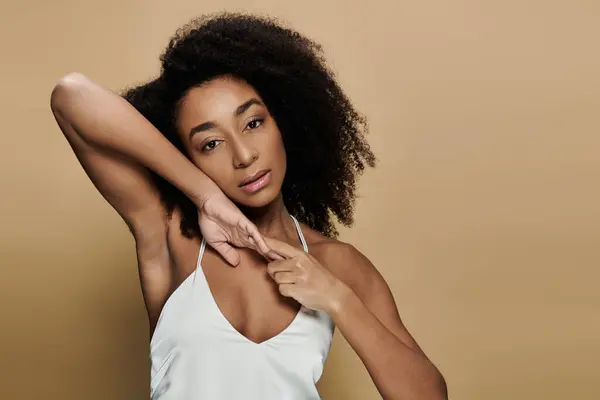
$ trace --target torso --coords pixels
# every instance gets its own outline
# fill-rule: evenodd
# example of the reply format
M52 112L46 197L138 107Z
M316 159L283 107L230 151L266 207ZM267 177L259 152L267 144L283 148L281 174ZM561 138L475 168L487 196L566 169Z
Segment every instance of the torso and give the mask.
M300 304L293 299L282 296L279 292L277 285L266 272L267 262L254 251L247 249L238 249L242 258L238 267L233 267L227 263L213 250L207 246L202 263L203 271L215 301L224 316L236 330L249 339L258 343L275 336L291 324L300 308ZM167 246L170 257L170 265L160 267L168 270L169 274L163 274L170 277L168 289L161 294L155 294L147 290L143 290L146 304L155 304L159 311L149 315L152 335L160 311L169 297L195 269L201 238L188 239L182 235L179 228L179 213L174 212L168 223ZM341 242L330 239L304 225L300 225L311 253L327 269L328 252L335 246L339 246ZM276 238L287 242L294 247L303 248L295 232L287 238ZM339 275L342 271L336 271L330 268L334 275ZM147 281L142 275L142 285Z

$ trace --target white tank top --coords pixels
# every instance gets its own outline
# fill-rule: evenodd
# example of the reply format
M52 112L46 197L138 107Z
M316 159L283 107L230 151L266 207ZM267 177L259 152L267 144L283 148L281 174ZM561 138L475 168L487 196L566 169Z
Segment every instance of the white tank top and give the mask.
M219 309L211 293L201 265L201 261L206 245L203 238L200 248L196 268L172 294L165 303L158 320L150 345L151 372L150 395L153 400L311 400L321 399L315 386L322 374L330 347L335 324L327 313L302 307L290 325L277 335L261 343L256 343L245 337L232 326ZM297 220L292 216L305 252L309 251Z

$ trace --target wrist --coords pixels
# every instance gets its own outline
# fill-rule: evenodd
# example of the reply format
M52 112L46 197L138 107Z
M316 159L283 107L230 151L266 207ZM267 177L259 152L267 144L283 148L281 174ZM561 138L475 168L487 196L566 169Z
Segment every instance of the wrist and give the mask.
M334 294L330 303L329 310L328 308L327 313L334 317L342 312L348 304L355 293L353 291L349 286L342 282L338 281L335 286L333 292Z
M210 197L210 195L206 193L202 193L204 194L194 195L190 195L189 197L191 201L195 204L198 210L202 210L206 202Z
M189 197L199 210L203 209L205 205L208 200L218 198L224 194L219 189L215 184L213 188L204 188L198 193L192 193Z

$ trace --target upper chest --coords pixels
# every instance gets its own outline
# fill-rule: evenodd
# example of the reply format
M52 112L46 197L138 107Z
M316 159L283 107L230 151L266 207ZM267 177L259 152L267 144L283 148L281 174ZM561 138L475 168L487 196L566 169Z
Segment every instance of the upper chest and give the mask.
M240 266L233 267L227 263L213 250L208 245L199 261L201 239L187 239L179 233L179 229L171 229L168 246L171 260L170 271L171 280L170 289L171 294L198 268L200 277L206 281L208 294L213 299L219 313L234 329L253 342L259 342L270 339L286 329L294 320L300 310L300 304L292 298L280 295L277 283L267 273L267 261L250 249L238 249L241 256ZM347 280L341 263L327 261L337 259L330 254L335 254L339 251L329 242L321 240L321 235L307 228L303 229L310 254L342 281ZM303 249L299 239L290 239L289 244L297 248Z
M252 342L260 343L276 336L292 324L300 310L301 305L291 297L285 297L280 294L276 283L267 272L267 261L253 251L246 249L238 249L242 260L237 267L230 266L213 250L207 246L199 260L200 241L185 239L172 244L170 249L172 261L171 270L173 292L196 270L196 280L204 281L206 285L198 286L197 290L203 290L202 298L211 300L203 303L204 307L217 307L214 311L227 321L231 328Z

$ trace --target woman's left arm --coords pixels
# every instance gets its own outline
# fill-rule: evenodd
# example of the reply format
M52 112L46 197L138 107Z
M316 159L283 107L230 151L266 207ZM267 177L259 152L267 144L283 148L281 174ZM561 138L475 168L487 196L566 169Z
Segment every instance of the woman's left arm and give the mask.
M343 266L344 276L340 280L312 256L284 243L271 239L265 239L271 248L286 258L269 264L268 272L277 283L282 294L294 298L306 307L327 311L342 334L363 362L380 394L385 400L447 400L447 388L443 376L423 352L403 325L391 292L386 282L371 262L350 244L336 244L336 251L329 252L328 265Z
M392 294L386 282L370 261L350 245L345 245L351 248L337 253L338 262L345 262L348 269L353 271L358 278L351 279L349 284L342 285L338 301L334 302L329 312L339 330L363 362L377 388L384 399L420 400L431 399L447 399L446 383L440 372L425 355L402 323Z

